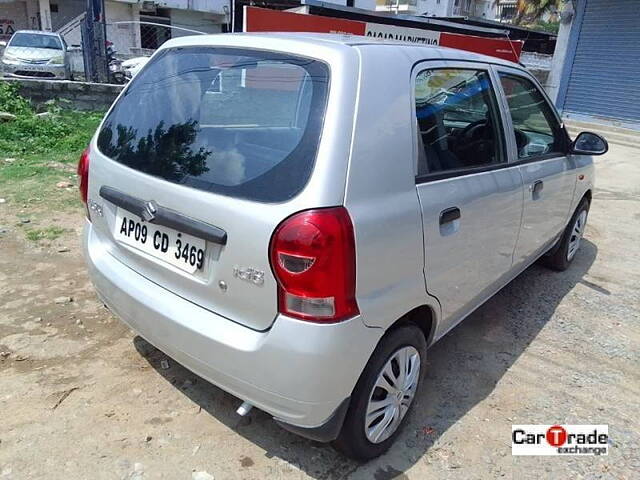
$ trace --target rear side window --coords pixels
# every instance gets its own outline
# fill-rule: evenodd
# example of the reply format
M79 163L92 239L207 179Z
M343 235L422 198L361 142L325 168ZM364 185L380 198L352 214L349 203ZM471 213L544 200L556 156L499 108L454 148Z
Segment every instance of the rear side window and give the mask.
M415 104L418 129L418 175L459 171L463 173L467 170L487 167L504 161L501 123L498 114L498 108L488 72L483 70L448 68L424 70L417 75L415 82Z
M154 58L135 78L107 117L98 137L98 147L105 155L131 168L170 181L206 191L263 202L281 202L293 197L304 188L312 171L320 138L328 92L329 70L323 62L271 52L225 48L191 47L166 50Z

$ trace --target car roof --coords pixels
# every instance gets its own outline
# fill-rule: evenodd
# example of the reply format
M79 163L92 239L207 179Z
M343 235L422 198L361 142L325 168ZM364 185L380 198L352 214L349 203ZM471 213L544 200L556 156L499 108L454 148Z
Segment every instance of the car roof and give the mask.
M164 48L195 45L200 45L204 42L214 45L219 41L226 45L237 43L246 45L246 39L276 39L319 46L339 48L353 48L381 46L390 49L397 49L399 53L409 54L409 56L421 59L434 59L482 62L521 68L519 64L499 58L447 47L419 44L409 42L375 38L350 34L291 32L253 32L249 33L233 33L225 34L185 36L170 40L163 45Z

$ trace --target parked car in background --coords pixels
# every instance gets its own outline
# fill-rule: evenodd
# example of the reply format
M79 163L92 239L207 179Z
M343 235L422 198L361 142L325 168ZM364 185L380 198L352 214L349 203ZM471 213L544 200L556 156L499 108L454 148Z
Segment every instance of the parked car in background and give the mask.
M372 459L390 447L409 411L427 368L426 349L539 258L556 271L568 268L578 252L592 197L594 174L592 156L607 152L606 140L585 131L572 142L551 102L532 75L514 63L453 49L377 41L362 37L292 34L186 36L165 42L112 106L79 164L80 190L87 209L83 245L91 278L101 299L115 314L148 341L197 374L241 399L240 415L257 406L286 429L317 441L331 441L339 450L358 460Z
M140 71L141 68L148 62L150 57L136 57L129 59L122 62L122 66L125 75L129 80Z
M3 76L8 77L54 79L72 79L66 44L62 36L56 33L40 31L21 30L14 33L6 45L0 61Z

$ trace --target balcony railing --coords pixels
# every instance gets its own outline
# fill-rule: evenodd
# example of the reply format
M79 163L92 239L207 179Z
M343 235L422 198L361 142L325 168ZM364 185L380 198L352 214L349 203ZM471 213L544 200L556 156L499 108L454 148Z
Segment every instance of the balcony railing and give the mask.
M509 1L504 1L504 0L497 3L496 8L496 20L505 23L511 23L517 14L517 3L515 0Z
M408 12L415 11L417 4L417 0L376 0L376 10L380 11L399 12Z

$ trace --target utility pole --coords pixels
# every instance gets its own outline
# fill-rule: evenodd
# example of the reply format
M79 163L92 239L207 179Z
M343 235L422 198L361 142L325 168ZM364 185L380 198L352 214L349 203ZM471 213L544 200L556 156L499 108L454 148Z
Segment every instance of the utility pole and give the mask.
M105 9L104 0L86 0L87 4L86 15L82 27L82 36L83 52L86 80L94 82L104 83L108 82L108 68L106 54L106 38Z

